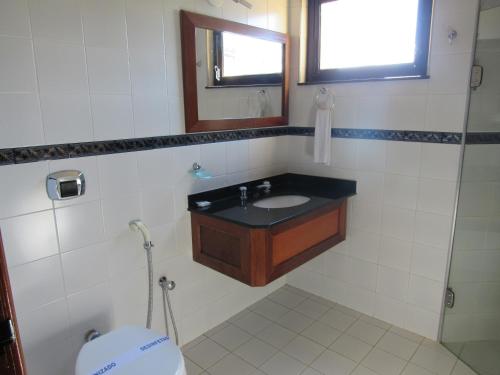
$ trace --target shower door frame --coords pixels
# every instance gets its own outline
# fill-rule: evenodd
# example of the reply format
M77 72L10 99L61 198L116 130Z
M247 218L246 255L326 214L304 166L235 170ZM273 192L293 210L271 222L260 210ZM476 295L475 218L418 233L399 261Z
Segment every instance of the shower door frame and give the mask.
M455 238L459 199L460 195L464 160L465 155L466 139L469 119L472 89L471 86L471 74L469 74L468 83L468 87L466 97L466 110L464 114L462 133L462 137L460 147L460 156L458 174L456 185L456 190L454 206L452 218L452 229L450 235L450 242L447 260L445 279L445 285L442 296L442 303L440 313L440 322L438 330L438 341L443 344L444 344L442 339L446 308L446 297L449 286ZM476 58L479 23L481 8L481 0L477 0L475 29L474 30L473 42L470 65L470 69L472 70Z

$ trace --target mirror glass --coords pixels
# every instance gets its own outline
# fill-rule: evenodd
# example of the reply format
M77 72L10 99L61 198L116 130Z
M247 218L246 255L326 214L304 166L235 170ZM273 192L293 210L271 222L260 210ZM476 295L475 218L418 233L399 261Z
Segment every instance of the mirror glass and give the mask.
M262 39L251 36L225 31L217 31L201 28L195 28L198 111L199 120L240 119L251 118L277 117L282 115L283 63L284 46L281 42Z

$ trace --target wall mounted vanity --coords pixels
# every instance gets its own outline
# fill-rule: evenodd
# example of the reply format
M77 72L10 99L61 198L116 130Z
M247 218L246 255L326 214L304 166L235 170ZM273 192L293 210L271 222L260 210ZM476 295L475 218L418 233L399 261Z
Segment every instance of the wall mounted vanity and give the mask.
M292 174L280 175L188 196L192 227L193 260L251 286L263 286L294 269L344 240L346 235L347 198L356 194L356 181Z

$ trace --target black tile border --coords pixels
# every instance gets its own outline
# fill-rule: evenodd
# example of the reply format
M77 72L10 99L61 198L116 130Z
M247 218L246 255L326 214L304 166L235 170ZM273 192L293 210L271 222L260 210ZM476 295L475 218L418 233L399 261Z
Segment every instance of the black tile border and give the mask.
M289 135L296 136L314 136L314 127L295 127L281 126L275 127L241 130L186 134L167 136L101 141L52 145L46 145L4 149L0 149L0 165L6 165L28 163L47 160L53 160L112 154L203 144ZM428 143L449 144L461 144L462 134L457 132L443 132L399 130L363 129L333 128L331 137L339 138L378 140ZM500 133L469 133L466 138L467 144L493 144L500 143Z

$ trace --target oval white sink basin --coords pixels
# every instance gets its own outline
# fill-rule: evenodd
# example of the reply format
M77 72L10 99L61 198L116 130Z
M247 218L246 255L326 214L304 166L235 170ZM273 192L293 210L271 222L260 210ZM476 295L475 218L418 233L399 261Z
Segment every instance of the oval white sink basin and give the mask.
M283 208L296 206L301 205L310 201L309 197L297 195L286 195L282 196L278 196L269 198L262 199L252 204L256 207L270 209L279 208Z

